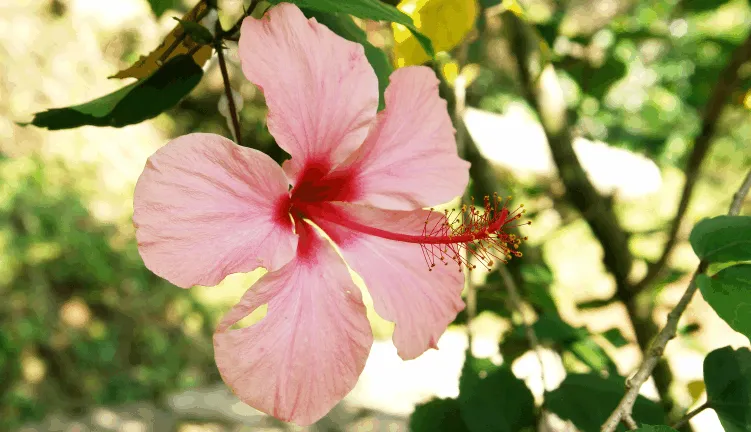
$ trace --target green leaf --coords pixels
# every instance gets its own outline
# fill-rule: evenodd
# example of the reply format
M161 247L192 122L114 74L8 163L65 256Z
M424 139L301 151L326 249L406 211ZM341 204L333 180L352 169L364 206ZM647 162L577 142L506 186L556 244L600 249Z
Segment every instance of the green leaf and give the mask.
M585 328L575 328L556 316L548 315L542 315L533 325L533 329L539 340L544 344L551 344L559 346L573 355L592 370L597 372L606 371L613 373L617 373L616 365L600 345L593 340L589 331ZM516 339L525 339L523 327L517 327L510 336Z
M718 8L728 2L730 0L691 0L683 3L682 5L682 9L687 12L704 12L712 10Z
M420 33L409 16L400 11L394 7L377 0L350 0L346 1L338 0L268 0L273 4L278 4L283 2L287 2L295 4L300 7L327 13L342 13L352 15L359 18L380 21L387 21L402 24L410 30L419 42L428 55L433 58L435 55L430 39Z
M627 71L626 65L621 61L614 57L611 52L605 62L600 67L594 67L585 61L578 61L566 70L577 83L584 92L600 100L605 96L607 92L614 83L624 77Z
M642 427L635 430L634 432L640 432L638 431L645 432L679 432L674 429L668 426L662 425L643 425Z
M628 344L628 340L624 336L621 331L617 328L612 328L601 334L615 347L620 348Z
M153 12L156 17L161 17L167 10L172 9L179 9L182 4L182 0L148 0L150 5Z
M712 277L702 274L697 277L697 283L704 298L720 317L728 323L734 330L743 334L751 340L751 264L740 264L722 270Z
M751 351L746 347L735 350L728 346L714 351L707 355L704 361L704 373L708 402L712 408L716 411L725 432L745 432L751 430Z
M462 417L470 432L517 432L528 427L534 427L535 421L535 408L533 395L521 379L516 378L509 368L496 366L487 360L475 359L468 352L460 380L460 392L458 400L461 410Z
M616 297L612 297L607 299L597 299L581 302L576 304L577 309L583 309L581 310L597 309L605 307L618 301Z
M677 333L682 336L687 336L692 335L698 331L702 327L697 323L690 323L686 325L681 327L677 330Z
M751 216L716 216L718 217L704 219L695 225L689 237L690 242L697 256L701 259L710 262L744 261L751 260Z
M359 43L363 45L365 54L370 64L373 68L378 79L379 89L379 110L385 108L384 92L389 82L389 78L393 69L384 51L372 45L367 39L367 35L348 15L340 14L326 13L314 10L304 9L303 11L307 17L314 17L320 23L325 25L335 33L343 37L348 40Z
M182 55L170 60L148 78L138 81L112 93L84 104L63 108L52 109L35 114L34 118L30 124L52 130L75 128L86 125L120 127L141 122L154 117L173 106L193 89L201 79L203 72L190 56Z
M586 365L593 371L607 371L614 374L617 373L617 368L614 362L607 354L602 347L587 335L572 343L567 349L577 358Z
M619 402L625 392L625 379L619 376L611 375L608 379L594 374L569 374L557 389L549 393L546 398L546 407L562 419L571 421L580 430L584 432L597 432ZM656 403L639 395L634 406L633 416L636 421L657 424L664 421L662 408ZM624 425L619 425L618 431L626 431Z
M434 399L426 403L416 406L415 410L410 418L409 426L409 430L413 432L469 432L461 417L459 402L455 399Z
M207 28L200 24L196 22L185 20L180 19L175 17L174 19L179 22L181 26L188 35L196 42L202 44L209 44L213 42L214 38L211 32Z

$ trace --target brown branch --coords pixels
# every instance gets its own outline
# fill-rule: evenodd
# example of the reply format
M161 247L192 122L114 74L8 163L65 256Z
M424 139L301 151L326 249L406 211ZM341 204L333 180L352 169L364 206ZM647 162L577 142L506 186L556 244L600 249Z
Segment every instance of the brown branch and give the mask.
M636 372L628 382L628 389L619 404L602 427L602 432L613 432L623 419L631 416L634 404L639 394L639 390L649 377L660 359L668 342L675 337L678 324L680 318L690 302L697 288L696 277L705 271L708 263L702 260L694 273L687 289L675 307L669 314L665 326L658 334L650 346L647 354ZM743 183L735 195L727 215L737 215L740 210L741 204L751 188L751 171L749 171Z
M751 34L733 53L731 58L718 78L704 111L702 121L701 131L694 141L694 145L685 169L685 182L677 210L672 222L667 240L660 257L654 264L650 266L644 278L636 284L635 291L641 291L661 275L678 240L678 234L698 179L700 175L701 165L707 154L715 135L717 122L733 91L740 81L738 73L742 65L751 59Z

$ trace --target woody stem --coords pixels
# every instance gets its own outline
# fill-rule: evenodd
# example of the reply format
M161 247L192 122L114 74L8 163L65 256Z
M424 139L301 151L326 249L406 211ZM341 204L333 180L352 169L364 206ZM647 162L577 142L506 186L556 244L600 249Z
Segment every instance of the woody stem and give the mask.
M222 74L225 94L226 95L235 137L237 143L242 145L241 131L239 121L239 119L235 103L231 88L225 59L222 45L221 47L221 40L216 46L220 69Z

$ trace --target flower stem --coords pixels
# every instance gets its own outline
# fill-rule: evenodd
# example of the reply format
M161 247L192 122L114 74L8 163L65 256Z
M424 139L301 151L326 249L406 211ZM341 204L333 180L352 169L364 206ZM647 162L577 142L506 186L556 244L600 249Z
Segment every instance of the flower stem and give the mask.
M222 46L219 42L216 47L220 68L222 75L225 93L227 99L236 142L240 145L242 145L241 131L239 121L239 119L235 103L231 88L225 59Z

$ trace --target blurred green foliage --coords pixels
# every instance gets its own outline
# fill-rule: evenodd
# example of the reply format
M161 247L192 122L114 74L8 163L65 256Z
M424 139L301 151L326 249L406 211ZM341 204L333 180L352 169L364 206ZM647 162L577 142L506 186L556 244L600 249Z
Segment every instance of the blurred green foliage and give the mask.
M2 331L0 335L0 414L3 426L17 426L21 423L38 419L46 413L61 410L74 413L96 404L112 404L145 399L160 400L167 392L218 380L210 344L210 336L213 330L213 315L185 291L177 289L156 276L144 267L131 237L118 232L117 228L97 222L86 208L65 168L30 158L2 158L0 162L0 176L3 185L0 195L0 287Z

